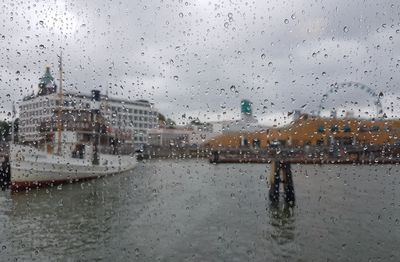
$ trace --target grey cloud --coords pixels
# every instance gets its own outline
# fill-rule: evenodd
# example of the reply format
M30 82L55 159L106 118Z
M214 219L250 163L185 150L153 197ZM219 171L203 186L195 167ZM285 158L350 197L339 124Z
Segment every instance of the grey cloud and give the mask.
M382 101L385 107L399 108L399 70L400 48L398 39L400 26L396 23L399 13L399 4L388 1L316 1L261 2L247 3L233 0L212 2L204 1L64 1L50 4L46 2L26 2L20 5L8 3L0 13L4 24L0 37L1 57L0 96L6 111L10 109L11 101L31 92L31 87L36 88L37 80L49 63L56 74L57 66L57 54L63 49L66 88L83 92L98 88L113 95L134 99L143 98L154 102L159 110L178 120L183 115L198 115L201 119L215 120L219 117L232 118L238 116L239 103L243 97L253 100L256 115L266 123L273 123L274 116L304 106L305 111L316 110L323 95L332 83L350 81L362 82L388 95ZM348 91L355 97L351 99L340 94L326 106L334 107L358 99L360 108L368 97L360 93ZM398 116L398 110L394 109L390 116ZM234 85L234 91L229 90Z

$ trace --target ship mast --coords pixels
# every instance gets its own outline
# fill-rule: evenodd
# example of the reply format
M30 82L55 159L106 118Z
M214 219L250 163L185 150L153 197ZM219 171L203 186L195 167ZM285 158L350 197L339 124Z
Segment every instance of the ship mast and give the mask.
M62 115L63 101L63 97L62 78L62 51L60 55L58 55L59 61L59 98L60 104L58 114L58 123L57 127L58 133L58 152L57 150L58 155L61 155L61 149L62 143L61 139L62 133Z
M14 144L15 140L14 127L15 129L15 122L14 124L16 113L15 104L13 100L12 106L12 110L11 127L11 144Z

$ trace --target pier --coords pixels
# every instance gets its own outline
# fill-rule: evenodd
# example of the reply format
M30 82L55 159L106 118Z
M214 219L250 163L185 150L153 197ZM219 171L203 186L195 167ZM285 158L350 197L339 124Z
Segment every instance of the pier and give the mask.
M269 187L269 197L271 204L275 205L280 202L282 192L285 204L292 208L295 204L295 192L292 172L291 167L292 164L314 164L318 165L329 164L353 164L357 165L368 164L400 164L400 146L385 147L379 146L372 146L368 148L357 146L349 146L340 148L336 147L332 147L314 146L316 147L296 148L285 147L264 149L235 149L215 150L211 151L209 161L214 164L229 163L249 163L270 164Z

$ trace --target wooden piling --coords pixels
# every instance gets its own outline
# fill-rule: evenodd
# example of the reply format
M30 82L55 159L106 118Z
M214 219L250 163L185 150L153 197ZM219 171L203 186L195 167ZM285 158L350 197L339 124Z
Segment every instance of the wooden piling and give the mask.
M295 202L295 196L294 187L293 178L291 170L291 164L289 163L285 163L283 168L284 182L285 198L285 202L290 206L294 206Z
M269 196L270 201L275 203L279 202L280 178L280 171L279 164L276 163L276 161L271 161L270 183Z
M295 196L293 178L291 170L291 166L290 163L283 162L274 160L275 161L271 161L270 185L269 192L269 198L272 203L279 203L280 187L281 182L284 187L284 194L285 192L284 198L286 203L291 207L293 207L295 203Z

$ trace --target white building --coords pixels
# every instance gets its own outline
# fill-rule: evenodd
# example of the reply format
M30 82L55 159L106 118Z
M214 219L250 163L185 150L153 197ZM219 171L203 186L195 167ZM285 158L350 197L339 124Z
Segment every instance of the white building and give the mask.
M39 141L46 138L49 133L55 133L59 125L58 116L59 109L62 108L62 125L64 130L73 130L77 128L90 130L94 114L102 117L104 121L109 135L125 143L138 145L147 144L148 130L157 127L158 123L158 113L152 104L145 100L138 100L134 101L112 98L107 95L101 95L99 91L95 90L89 95L79 93L65 92L61 96L48 67L44 76L40 78L39 89L38 93L24 98L19 104L19 141L24 142L28 142Z
M241 101L241 118L234 120L227 120L211 122L210 123L212 126L212 132L222 134L236 132L252 132L262 130L268 127L258 124L257 118L252 114L252 104L250 100L245 99Z
M191 130L187 130L186 128L179 127L177 128L163 128L153 129L149 130L148 134L149 140L149 145L155 146L166 147L184 147L189 145L189 138L192 132Z

